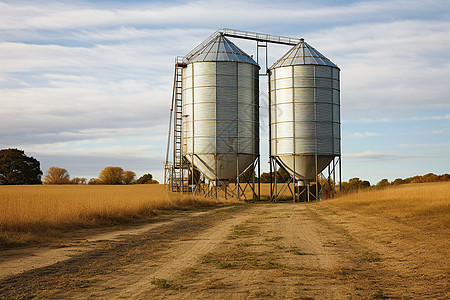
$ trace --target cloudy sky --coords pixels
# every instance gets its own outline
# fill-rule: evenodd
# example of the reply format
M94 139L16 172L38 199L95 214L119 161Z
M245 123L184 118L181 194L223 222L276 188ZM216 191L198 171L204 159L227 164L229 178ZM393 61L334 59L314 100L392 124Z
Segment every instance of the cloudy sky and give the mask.
M334 1L330 0L290 1L219 1L215 0L185 1L45 1L0 1L0 149L19 148L38 159L44 172L51 166L65 167L72 176L96 177L105 166L120 166L141 175L149 172L162 181L171 97L174 57L186 54L217 29L230 28L293 37L302 38L341 67L341 93L343 180L358 177L376 183L383 178L394 179L432 172L439 174L450 172L450 4L448 0ZM261 84L261 124L262 170L267 170L267 85ZM287 46L270 46L269 51L269 65L288 50ZM249 54L256 54L254 42L231 39Z

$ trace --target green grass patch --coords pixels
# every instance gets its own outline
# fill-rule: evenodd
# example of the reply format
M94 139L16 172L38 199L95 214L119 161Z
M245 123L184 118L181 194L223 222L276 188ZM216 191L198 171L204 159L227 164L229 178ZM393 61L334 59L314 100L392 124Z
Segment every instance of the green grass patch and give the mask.
M247 247L254 246L257 244L245 243L239 243L235 245L238 247Z
M228 262L218 259L203 258L202 263L213 264L214 264L215 267L219 269L224 269L231 268L232 266L232 264Z
M262 268L265 269L275 269L279 268L279 264L271 260L267 260L262 264Z
M311 253L307 253L300 251L295 247L289 246L281 246L277 245L276 248L279 249L284 250L289 253L291 253L295 255L314 255Z
M235 225L237 226L234 226L232 231L231 233L228 237L228 239L236 239L242 237L250 236L254 234L255 232L255 227L253 226Z
M274 237L266 238L265 241L277 241L283 239L283 237L281 236L276 236Z
M381 257L380 254L373 252L366 251L362 253L362 260L369 262L376 262L381 261Z
M372 295L373 299L388 299L389 297L385 295L382 291L378 291Z
M182 288L182 285L174 283L173 281L168 280L160 278L157 278L153 277L152 281L151 279L151 284L158 286L159 288L168 289L174 289L178 290L178 289Z

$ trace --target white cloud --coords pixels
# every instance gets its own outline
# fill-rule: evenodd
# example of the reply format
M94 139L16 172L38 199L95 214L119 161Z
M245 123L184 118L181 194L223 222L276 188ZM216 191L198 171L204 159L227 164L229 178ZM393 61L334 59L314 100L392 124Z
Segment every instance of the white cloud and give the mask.
M167 48L159 45L155 45L148 41L144 41L140 43L122 43L111 45L99 45L91 47L48 45L43 45L7 42L0 43L2 54L0 58L0 62L3 66L1 72L50 71L58 70L68 72L85 72L85 70L108 71L113 71L118 68L124 73L128 73L128 70L149 74L155 70L160 70L167 69L167 64L171 65L173 61L173 56L167 53ZM108 75L113 77L113 73Z
M383 161L391 161L407 159L412 159L420 157L420 156L410 154L406 153L401 154L397 153L390 153L376 152L369 150L366 151L354 153L344 153L343 156L348 158L352 158L364 160Z
M1 16L3 21L0 26L1 29L42 29L83 28L107 26L113 26L118 24L141 25L172 25L187 24L194 26L209 24L215 28L218 24L261 24L261 20L271 20L281 22L297 22L319 24L325 22L346 22L350 20L366 21L382 17L384 14L397 16L419 11L423 13L434 12L439 9L444 12L448 10L445 0L428 2L407 0L387 1L359 2L343 5L323 5L305 2L297 3L293 2L282 4L265 1L229 1L225 2L217 0L213 1L193 1L181 3L150 3L140 4L132 3L128 5L118 4L114 7L99 4L87 3L80 3L70 4L46 0L45 5L36 5L32 2L24 3L0 3Z
M421 117L413 116L408 117L386 118L358 118L346 119L342 120L342 123L394 123L409 122L428 121L432 121L449 120L450 118L450 114L446 115L425 116Z
M97 147L93 149L86 147L80 146L68 149L66 144L62 143L59 143L51 145L40 145L33 148L29 151L40 153L41 155L56 156L74 156L99 157L103 155L114 157L132 158L146 158L150 157L155 154L155 147L148 145L128 146L121 145Z
M145 128L158 126L162 124L166 125L170 103L170 90L154 89L149 82L130 80L115 82L108 81L104 82L89 77L83 78L69 76L69 78L51 75L50 77L52 87L0 90L0 102L2 102L0 134L15 140L30 139L30 135L86 130L100 128L109 128L114 129L134 127L139 128ZM1 139L6 143L5 138Z
M446 95L450 94L450 87L445 79L450 77L450 64L447 58L450 48L449 21L421 20L395 21L348 25L312 32L311 43L341 67L341 101L343 108L343 114L349 113L353 116L356 112L366 115L373 114L385 116L396 112L408 113L420 111L450 109L450 105Z
M450 143L415 143L411 144L401 144L397 145L397 147L402 148L446 148L450 147Z
M347 134L347 137L350 138L358 138L373 137L378 136L381 134L374 132L353 132L355 133L351 133Z
M411 121L421 121L438 120L450 120L450 114L446 114L448 115L434 116L416 117L411 118Z
M348 119L344 119L343 118L342 123L385 123L397 121L395 119L387 118L373 118L365 117L367 118L362 118L358 119L354 118Z

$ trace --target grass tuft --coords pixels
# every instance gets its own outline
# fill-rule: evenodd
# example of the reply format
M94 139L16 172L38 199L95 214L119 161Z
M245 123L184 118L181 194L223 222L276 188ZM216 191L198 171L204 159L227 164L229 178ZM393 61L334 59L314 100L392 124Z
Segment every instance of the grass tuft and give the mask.
M286 250L286 252L291 253L295 255L314 255L311 253L307 253L299 251L296 247L290 246L283 246L277 245L276 248L279 249Z
M388 299L389 297L385 295L382 291L378 291L372 295L373 299Z
M236 239L241 237L250 236L255 233L255 226L237 225L235 226L234 226L232 231L230 235L229 234L228 239Z
M277 241L283 239L283 237L281 236L274 236L276 237L265 238L265 241Z
M221 269L231 268L232 266L232 264L228 262L217 259L212 259L204 258L202 261L202 263L210 263L214 264L216 268Z
M182 288L182 285L178 284L176 284L172 281L160 278L157 278L153 277L152 281L151 279L151 284L158 286L159 288L168 289L174 289L178 290Z
M376 262L381 261L381 257L380 254L372 252L369 252L367 251L362 253L362 260L369 262Z

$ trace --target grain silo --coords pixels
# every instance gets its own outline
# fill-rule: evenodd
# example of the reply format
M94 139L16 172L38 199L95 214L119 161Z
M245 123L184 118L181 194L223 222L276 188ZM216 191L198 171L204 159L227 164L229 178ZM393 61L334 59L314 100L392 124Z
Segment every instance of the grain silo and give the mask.
M185 158L198 170L212 182L217 185L219 180L224 185L235 179L259 158L259 66L252 58L220 33L190 56L185 63L182 72L182 129L182 152Z
M290 50L269 68L270 112L270 154L272 159L281 166L293 177L294 183L298 180L309 186L309 182L317 182L317 177L336 157L340 157L340 111L339 68L316 50L301 39L299 43ZM307 193L309 198L309 188Z
M339 74L339 68L301 39L230 29L222 29L215 32L185 56L176 58L172 101L166 157L164 183L173 192L192 192L218 198L218 189L231 196L246 199L250 189L254 199L260 199L261 176L259 149L259 76L269 76L269 163L270 199L274 201L285 196L284 192L290 191L296 202L300 193L310 195L309 186L316 185L314 198L318 199L318 176L328 165L328 178L323 177L334 190L336 168L339 163L339 182L341 177ZM293 47L268 70L268 44L277 44ZM256 41L256 53L255 60L230 41L227 37ZM280 166L292 176L287 180L283 179L283 185L278 194L276 170ZM234 185L232 193L226 191L231 181ZM262 57L265 61L263 69L258 64ZM305 188L296 187L299 182L304 183ZM168 160L171 152L174 161ZM257 189L254 181L258 181Z

